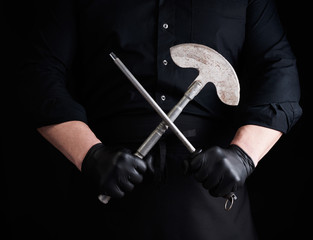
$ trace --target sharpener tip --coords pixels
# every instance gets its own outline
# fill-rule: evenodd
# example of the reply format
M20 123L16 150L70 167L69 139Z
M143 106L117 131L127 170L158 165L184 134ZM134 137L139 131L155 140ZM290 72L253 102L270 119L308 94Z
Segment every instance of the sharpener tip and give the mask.
M109 54L111 58L115 61L117 57L116 56L112 51L110 54Z

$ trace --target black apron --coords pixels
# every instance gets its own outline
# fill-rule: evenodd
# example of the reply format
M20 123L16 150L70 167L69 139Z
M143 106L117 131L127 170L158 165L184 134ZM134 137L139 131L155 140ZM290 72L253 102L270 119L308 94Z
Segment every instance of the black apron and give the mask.
M245 188L236 192L238 198L229 212L224 210L225 199L212 197L192 175L184 175L183 162L191 155L184 146L169 129L150 153L154 156L155 175L148 171L144 176L144 181L135 187L134 191L125 195L123 199L113 199L106 205L102 204L97 198L92 186L89 186L76 167L46 141L42 141L31 146L27 145L27 149L33 148L32 156L25 166L25 174L35 180L27 184L22 189L16 186L15 207L16 217L14 221L14 233L17 239L27 236L37 239L80 239L97 240L101 239L172 240L178 239L183 240L251 240L256 239L256 235L251 214L248 193ZM134 152L157 125L160 121L160 117L147 115L143 117L138 116L117 118L97 124L93 122L89 123L92 129L105 144L129 148ZM174 122L196 148L206 148L214 145L227 146L234 133L230 126L225 125L222 121L214 121L193 116L182 115Z
M146 172L143 183L136 186L133 192L129 193L122 199L112 199L106 206L95 200L88 211L91 216L87 221L98 219L98 224L90 223L90 227L95 234L100 228L113 239L175 240L224 240L228 239L235 240L250 240L257 239L250 210L249 198L246 187L236 192L238 198L230 212L224 209L225 199L212 197L205 188L190 175L184 173L183 162L191 155L184 146L172 132L168 130L151 152L154 158L155 173ZM133 117L113 119L100 126L95 126L95 131L105 144L120 145L135 151L160 121L159 117L151 116ZM182 115L174 122L196 148L204 148L215 145L227 146L234 133L230 126L223 126L223 122L206 119L188 115Z

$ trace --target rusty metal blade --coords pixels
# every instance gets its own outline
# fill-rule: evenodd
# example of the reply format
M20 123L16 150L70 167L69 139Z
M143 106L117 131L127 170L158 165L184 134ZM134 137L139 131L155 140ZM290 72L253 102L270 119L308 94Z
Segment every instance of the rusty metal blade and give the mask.
M203 45L191 43L187 43L174 46L170 49L170 53L173 60L177 65L183 68L193 68L198 69L199 73L198 77L193 81L199 81L203 86L209 82L211 82L215 85L218 96L223 103L230 105L235 106L239 104L240 92L240 87L238 79L235 71L231 65L223 56L213 49Z

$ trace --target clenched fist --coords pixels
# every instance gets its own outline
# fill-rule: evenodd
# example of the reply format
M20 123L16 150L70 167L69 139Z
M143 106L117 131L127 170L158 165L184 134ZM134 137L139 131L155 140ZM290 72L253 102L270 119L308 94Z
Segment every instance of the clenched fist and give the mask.
M99 194L109 195L114 198L122 198L126 192L132 191L135 185L143 181L143 174L147 168L145 161L130 153L130 151L125 149L119 150L115 150L105 146L101 143L92 146L83 161L82 166L82 172L95 186Z
M227 148L222 148L216 146L200 152L194 155L189 162L189 169L194 175L197 180L203 184L204 188L208 189L211 195L217 197L222 197L232 192L234 192L239 188L243 186L246 179L252 172L255 168L254 164L252 160L241 148L236 145L231 145Z

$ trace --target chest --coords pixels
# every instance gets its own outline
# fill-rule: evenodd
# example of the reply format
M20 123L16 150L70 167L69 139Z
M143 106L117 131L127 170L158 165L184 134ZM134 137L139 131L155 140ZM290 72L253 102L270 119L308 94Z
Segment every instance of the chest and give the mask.
M139 0L127 1L123 0L105 1L96 0L92 1L82 0L78 6L79 10L80 32L83 43L90 44L91 40L96 44L117 44L128 47L137 46L146 46L147 42L156 44L152 47L156 49L158 40L163 37L162 34L166 31L173 44L189 42L193 42L206 45L212 47L224 55L229 55L230 60L235 59L242 46L245 34L246 9L248 4L248 0L152 0Z

